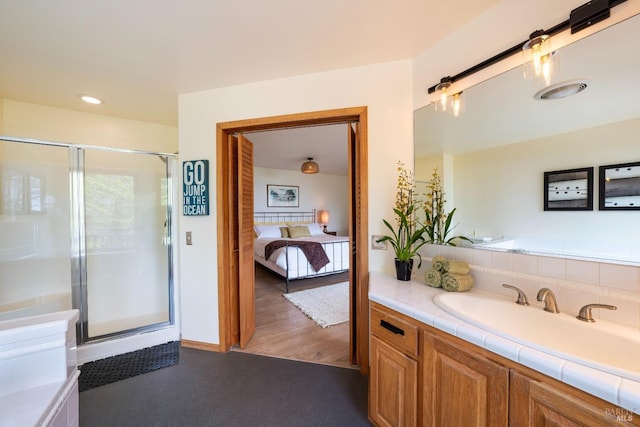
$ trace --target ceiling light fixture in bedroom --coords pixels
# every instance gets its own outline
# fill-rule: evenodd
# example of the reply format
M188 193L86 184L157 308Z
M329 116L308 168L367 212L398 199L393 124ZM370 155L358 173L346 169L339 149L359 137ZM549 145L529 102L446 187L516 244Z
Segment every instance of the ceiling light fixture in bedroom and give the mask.
M301 165L301 172L305 174L315 174L319 172L319 165L314 160L313 162L313 157L308 157L306 161Z

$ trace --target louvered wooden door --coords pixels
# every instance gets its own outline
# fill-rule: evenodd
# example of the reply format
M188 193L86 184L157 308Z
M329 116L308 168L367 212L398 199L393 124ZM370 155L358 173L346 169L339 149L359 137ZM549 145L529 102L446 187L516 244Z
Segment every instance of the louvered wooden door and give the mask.
M253 184L253 143L239 133L237 140L238 195L239 199L238 208L238 263L239 293L240 347L244 348L255 332L255 293L254 244L253 225L254 217L253 203L254 199Z

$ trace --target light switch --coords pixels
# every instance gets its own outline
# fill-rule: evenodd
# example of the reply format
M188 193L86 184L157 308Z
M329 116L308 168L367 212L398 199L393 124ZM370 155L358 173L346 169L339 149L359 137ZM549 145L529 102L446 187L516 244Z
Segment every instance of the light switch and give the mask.
M188 245L192 245L192 233L191 231L187 231L186 234L186 244Z

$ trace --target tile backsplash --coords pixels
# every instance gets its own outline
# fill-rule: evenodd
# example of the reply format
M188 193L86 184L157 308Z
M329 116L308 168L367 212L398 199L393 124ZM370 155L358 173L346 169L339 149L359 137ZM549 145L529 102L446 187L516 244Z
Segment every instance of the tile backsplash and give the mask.
M603 309L592 309L595 318L629 326L640 329L640 266L571 259L567 258L471 248L434 245L425 245L421 251L424 260L421 269L417 270L415 279L421 278L431 266L430 259L436 255L442 255L455 260L465 261L470 264L476 288L514 297L514 291L501 287L504 282L521 288L526 294L531 304L543 304L536 301L536 293L543 287L550 288L555 294L560 311L572 315L577 315L580 308L586 304L597 303L615 305L618 309L614 311Z

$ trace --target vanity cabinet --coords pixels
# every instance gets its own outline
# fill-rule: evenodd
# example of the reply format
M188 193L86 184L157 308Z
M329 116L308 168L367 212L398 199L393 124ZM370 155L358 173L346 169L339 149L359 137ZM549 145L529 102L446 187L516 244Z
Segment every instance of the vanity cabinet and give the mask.
M532 378L512 368L510 383L511 387L510 414L510 425L516 427L572 426L599 427L629 425L640 425L640 416L607 403L603 402L599 399L549 378L542 380Z
M509 369L457 345L451 343L423 329L422 334L423 351L421 357L422 371L422 426L463 426L467 427L480 426L508 426Z
M383 310L371 309L371 338L370 347L371 351L370 360L371 365L370 378L369 403L370 417L375 424L381 426L417 426L418 380L418 329L416 324Z
M392 310L372 301L371 306L371 362L369 400L369 415L372 422L379 426L411 426L415 425L432 427L509 426L519 427L566 426L602 427L607 426L640 426L640 415L632 413L559 381Z

